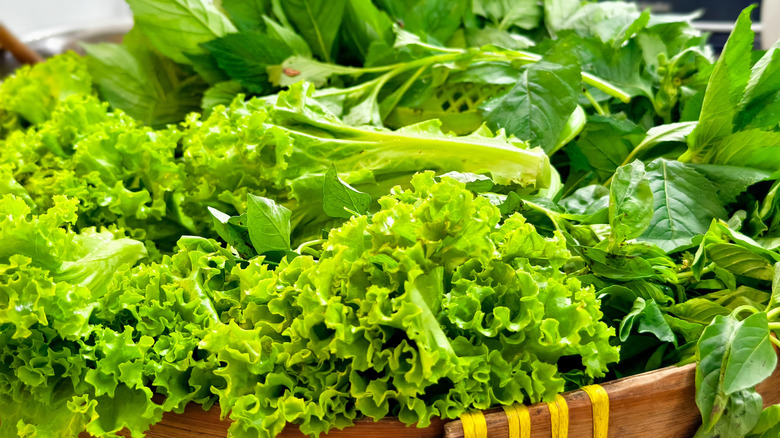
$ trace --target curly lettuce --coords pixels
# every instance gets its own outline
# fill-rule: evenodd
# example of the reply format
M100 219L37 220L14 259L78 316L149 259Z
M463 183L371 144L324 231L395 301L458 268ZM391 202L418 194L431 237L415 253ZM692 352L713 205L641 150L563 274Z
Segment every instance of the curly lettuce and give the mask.
M187 178L187 198L229 213L244 213L247 192L275 199L293 210L293 224L298 236L314 235L339 223L328 220L322 209L322 187L327 171L334 166L347 183L378 198L398 184L407 184L411 175L421 170L432 170L442 173L453 171L489 174L497 184L535 190L548 188L557 181L557 175L543 151L500 133L494 136L486 127L468 136L457 136L443 133L438 121L430 121L393 131L368 127L353 127L343 122L311 96L314 90L310 84L299 83L267 100L237 98L229 107L217 106L205 120L193 113L184 124L183 161Z
M558 177L543 151L501 134L494 136L486 127L468 136L445 135L437 122L427 122L395 131L347 125L311 96L314 87L301 83L271 99L235 100L229 107L217 106L207 118L193 112L181 126L155 130L100 101L84 88L58 94L58 101L46 105L45 116L37 117L29 127L9 133L0 149L0 194L13 194L26 200L37 212L49 208L54 195L63 195L80 201L80 213L76 227L116 225L132 232L134 236L169 252L182 234L217 236L206 208L211 207L230 214L245 213L247 192L273 198L296 212L293 220L294 238L300 241L341 223L325 214L322 207L322 186L326 174L334 165L347 182L377 198L397 184L404 183L416 172L427 168L441 173L456 171L489 174L496 183L534 192L554 185ZM81 72L84 63L66 55L25 71L0 86L0 94L15 90L23 79L52 94L55 86L47 86L44 66L65 64ZM91 86L88 75L78 84ZM6 102L0 99L0 108L13 108Z
M121 272L146 256L146 249L141 242L127 238L120 229L86 229L78 234L67 228L77 219L77 201L55 196L52 208L39 215L33 215L23 199L7 195L0 199L0 283L0 337L0 436L74 436L86 427L88 417L102 411L109 404L118 404L122 397L112 391L107 399L112 399L100 406L86 402L87 388L99 386L92 365L103 360L114 362L116 367L122 368L121 350L116 350L111 337L93 323L92 317L98 306L99 299L107 293L115 272ZM152 391L148 388L136 388L141 392L151 397ZM98 397L105 394L94 387L91 396ZM131 403L126 412L130 412L137 407Z
M432 173L415 175L410 191L399 188L379 201L381 209L372 216L357 216L330 232L320 259L304 256L285 261L274 271L269 271L260 257L232 269L239 281L241 311L230 322L212 326L199 347L218 356L221 366L214 372L225 379L225 386L216 389L222 411L235 421L231 428L232 437L275 436L288 423L297 423L305 434L317 434L351 425L356 418L395 416L407 424L429 425L432 417L455 418L469 408L485 409L495 405L550 400L565 388L559 361L563 357L579 358L587 378L603 377L607 364L618 360L618 350L608 342L614 331L600 320L602 315L592 287L585 287L559 270L569 257L562 235L544 238L517 213L502 223L499 211L486 198L474 196L463 184L447 177L436 183Z

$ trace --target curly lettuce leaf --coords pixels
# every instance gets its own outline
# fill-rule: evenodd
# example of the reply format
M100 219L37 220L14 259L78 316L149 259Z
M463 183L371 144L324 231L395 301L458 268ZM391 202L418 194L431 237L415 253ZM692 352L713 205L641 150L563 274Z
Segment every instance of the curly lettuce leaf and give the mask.
M232 274L241 278L243 309L234 322L213 325L199 346L218 357L222 364L216 372L227 383L216 390L224 414L230 412L232 436L274 436L288 423L297 423L304 434L315 434L349 425L362 415L377 419L392 414L408 424L428 425L432 417L455 418L468 408L484 409L497 404L549 400L566 384L556 364L562 356L580 357L587 379L604 375L607 363L617 360L617 349L608 342L615 332L600 321L601 313L593 290L558 271L570 256L562 236L544 238L518 214L499 225L501 214L486 198L473 195L460 181L427 173L414 176L409 190L398 188L378 201L381 208L371 218L356 216L328 234L320 259L303 256L284 261L272 272L259 259L252 260L247 267L235 266Z
M69 96L76 95L81 96L92 95L92 80L83 59L72 51L62 55L56 56L43 63L32 66L24 66L17 70L13 76L5 79L0 87L0 125L5 125L5 119L11 115L15 115L32 124L39 124L49 119L53 111L60 102Z

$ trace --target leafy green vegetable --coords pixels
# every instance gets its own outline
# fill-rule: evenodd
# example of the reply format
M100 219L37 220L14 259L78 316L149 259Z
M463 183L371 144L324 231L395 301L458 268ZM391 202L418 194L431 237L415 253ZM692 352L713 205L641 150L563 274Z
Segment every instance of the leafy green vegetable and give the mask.
M472 9L475 14L482 16L488 19L501 30L514 26L529 30L537 27L539 23L542 13L542 9L538 3L534 1L524 0L518 1L496 0L478 0L473 2Z
M214 228L220 238L238 251L239 255L246 259L249 259L257 255L250 237L247 221L247 214L236 217L232 217L209 206L209 210L214 222Z
M142 37L137 33L132 33L125 38L125 45L103 44L87 45L89 68L102 97L110 103L114 108L123 109L133 118L151 126L163 126L170 123L177 123L188 113L199 110L201 104L200 97L206 87L206 83L198 76L186 71L170 60L145 47L141 41L136 40Z
M261 27L265 17L272 12L271 1L267 0L222 0L220 6L227 14L231 22L241 31L248 30L254 30Z
M740 322L733 317L718 316L704 331L698 345L698 355L700 362L697 366L696 374L697 404L702 413L703 423L696 436L724 436L731 437L744 436L755 426L761 414L761 399L755 391L754 386L771 375L777 362L777 357L769 340L769 331L765 314L757 313Z
M319 261L300 256L276 268L273 283L251 286L265 299L257 304L286 319L272 331L261 327L243 329L233 324L217 325L201 344L208 352L219 355L226 364L216 372L229 382L219 393L221 406L232 413L234 436L276 434L288 421L300 424L303 433L315 433L350 424L360 414L375 418L396 414L405 423L428 424L432 416L454 417L469 407L478 407L521 399L536 400L547 399L564 386L555 363L562 355L581 355L587 376L601 375L604 362L616 359L616 350L608 345L609 329L597 320L599 316L592 290L567 281L556 269L568 258L561 238L544 239L518 215L497 226L501 214L486 199L472 195L462 184L445 177L436 183L432 173L415 175L411 190L396 189L395 194L378 200L381 208L371 219L357 215L329 234ZM323 412L321 393L332 391L327 401L338 406L354 403L358 412L340 409ZM237 274L249 281L261 266L256 260ZM281 386L299 388L297 395L287 391L280 397L266 397ZM291 370L285 357L295 357L296 363L309 365ZM429 405L419 397L424 393L440 400ZM549 260L552 266L543 268L532 260ZM274 300L290 300L289 306L274 305ZM241 351L264 352L254 359ZM543 275L547 284L537 283L534 275ZM293 412L285 408L294 402L300 407ZM307 344L312 354L299 354ZM444 282L444 276L452 278L450 286ZM331 373L337 363L342 372ZM387 360L394 355L403 360Z
M605 179L614 174L617 169L626 162L631 152L644 134L640 127L629 121L596 115L590 117L584 130L575 141L574 146L587 160L587 166Z
M371 202L371 196L365 193L356 190L348 184L339 179L334 166L325 175L323 191L323 208L326 214L332 217L337 217L348 218L356 214L360 215L366 213Z
M503 129L519 138L529 141L532 145L541 147L546 151L552 150L556 145L561 131L576 108L577 89L580 81L580 73L576 63L565 59L564 64L559 64L551 62L540 62L530 65L524 70L517 83L507 94L490 101L484 106L485 116L489 126L494 129Z
M290 249L290 218L292 213L284 207L276 204L273 200L248 194L247 203L247 226L253 246L260 255L268 251Z
M125 427L138 436L166 412L181 411L189 403L219 407L234 420L230 436L275 436L290 422L307 434L320 434L366 417L398 416L407 425L514 402L547 400L564 389L698 359L697 399L704 421L698 437L773 436L774 409L763 411L753 386L774 370L771 330L779 330L777 303L780 225L778 49L753 53L748 9L741 16L722 56L716 61L687 16L656 16L623 2L460 0L317 0L185 1L131 0L137 24L121 46L91 45L86 61L69 54L21 71L0 86L0 235L4 244L0 254L0 435L74 436L85 430L96 436L113 436Z
M501 214L486 198L474 196L463 184L444 176L438 182L431 172L414 176L411 191L396 187L394 194L380 199L380 210L371 217L357 216L330 232L318 259L306 256L284 259L271 271L262 256L243 263L213 241L194 237L181 238L176 254L130 269L126 264L96 265L91 271L112 278L98 295L94 287L75 286L74 275L58 282L47 269L13 264L29 258L15 252L0 272L40 276L40 281L57 284L51 295L57 299L73 286L81 289L80 311L59 313L60 307L46 304L40 307L44 320L35 325L13 322L31 330L14 340L6 330L0 339L4 354L14 358L1 371L6 379L27 382L0 397L3 433L17 427L57 435L85 430L94 435L110 435L125 427L139 434L166 413L194 402L209 407L216 401L232 417L231 435L273 436L289 422L298 423L304 433L321 433L350 424L361 415L376 418L394 414L407 423L427 424L433 415L451 419L468 409L526 400L549 400L564 386L557 362L562 357L580 357L585 376L590 379L603 375L607 364L617 359L617 349L608 344L612 331L603 323L594 292L558 270L569 257L562 237L544 238L518 214L500 224ZM10 209L0 231L17 235L24 226L78 242L83 236L49 225L75 218L73 201L59 211L18 223L14 217L30 212L23 200L7 196L0 203ZM251 233L255 209L274 213L274 220L283 221L285 212L250 196L248 219ZM82 321L90 341L58 328L59 316ZM27 360L67 368L67 375L30 367ZM14 321L23 321L25 308L11 303L3 308ZM71 342L60 352L42 342L44 334L50 339ZM151 384L166 398L161 403L152 400ZM50 422L36 418L48 409ZM436 402L423 401L422 394L433 395ZM279 397L279 388L297 388ZM321 409L323 405L355 408ZM22 402L30 409L15 409Z
M4 80L0 89L0 107L2 111L0 115L0 126L9 122L4 119L16 116L32 124L38 124L50 119L52 112L60 102L73 95L91 95L91 77L86 67L73 52L61 56L55 57L47 62L32 67L26 66L18 70L14 76ZM0 134L3 134L2 128Z
M499 184L543 189L550 186L554 178L548 159L540 149L527 149L523 143L502 136L494 137L486 128L462 137L442 134L437 122L429 122L394 131L351 127L330 113L327 108L309 96L314 91L309 85L297 84L289 91L278 94L274 105L258 100L237 100L228 108L217 108L204 120L192 119L183 139L188 199L194 202L205 202L231 215L245 211L244 198L247 191L275 200L293 211L292 226L301 237L319 235L323 225L323 184L326 172L334 165L340 169L351 169L339 176L357 190L378 197L419 169L432 169L443 173L449 171L488 173ZM266 169L261 175L254 171L259 168ZM257 145L246 149L245 144Z
M639 237L650 224L653 214L653 194L651 190L650 183L645 176L644 166L640 161L636 161L618 169L610 185L609 217L612 234L611 238L615 244Z
M347 0L290 0L281 3L285 14L296 29L305 39L313 52L326 62L330 62L332 58L334 45L341 22L343 18Z
M621 322L619 334L621 341L625 342L628 338L632 329L636 324L638 333L650 333L656 336L659 340L676 344L676 337L655 301L651 300L646 301L642 298L638 296L631 310Z
M200 44L236 31L234 25L210 2L195 0L127 0L133 12L136 26L159 52L178 63L185 64L192 63L186 55L195 55L203 52Z
M726 213L718 198L716 187L701 174L679 162L659 159L647 165L647 176L653 196L653 213L649 226L639 239L650 242L669 252L678 248L690 245L694 236L705 233L713 219L725 219Z
M272 65L280 64L295 52L282 41L269 37L266 33L258 31L235 33L202 44L216 60L219 66L223 70L234 80L238 82L249 91L259 94L267 94L270 90L268 79L267 68Z
M780 405L772 405L763 410L760 418L753 429L746 435L750 438L768 438L780 433Z

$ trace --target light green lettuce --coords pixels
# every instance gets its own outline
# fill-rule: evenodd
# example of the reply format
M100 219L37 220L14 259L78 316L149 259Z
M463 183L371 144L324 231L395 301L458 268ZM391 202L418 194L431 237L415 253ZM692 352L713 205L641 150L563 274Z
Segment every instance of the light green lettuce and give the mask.
M580 357L587 378L603 376L608 363L617 361L617 349L608 343L613 331L600 321L601 313L594 292L559 271L569 255L562 237L542 238L522 216L514 215L499 226L500 212L487 199L474 196L462 183L445 177L437 184L431 172L415 176L410 190L395 188L392 195L380 199L381 209L371 217L357 216L330 232L319 260L303 256L287 260L270 273L259 258L232 270L240 280L241 311L232 322L212 326L199 347L218 356L222 366L216 371L227 383L216 390L223 413L230 412L232 437L274 436L289 422L300 424L302 433L317 434L349 425L358 417L398 416L403 423L427 426L433 417L454 418L469 408L485 409L495 405L550 400L565 387L557 362L564 356Z

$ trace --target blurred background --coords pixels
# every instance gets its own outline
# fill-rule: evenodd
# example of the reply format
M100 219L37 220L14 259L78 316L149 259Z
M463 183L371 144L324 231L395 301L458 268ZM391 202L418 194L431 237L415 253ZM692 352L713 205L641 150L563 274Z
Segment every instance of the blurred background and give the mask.
M763 26L760 25L761 21L761 8L763 7L770 12L777 11L776 7L780 4L780 0L649 0L634 1L643 9L648 8L657 13L688 13L696 11L702 11L701 17L697 19L697 25L700 29L711 33L710 42L716 50L720 51L725 43L733 25L742 10L752 4L759 4L753 13L752 18L755 25L757 46L766 45L761 42ZM763 42L771 45L779 37L774 33L774 38L770 36ZM780 22L780 16L774 16L774 23Z
M131 20L131 13L124 0L0 0L0 21L14 33L23 38L40 31L47 31L51 29L60 29L90 26L94 26L104 21Z
M60 30L79 27L121 23L130 20L131 13L123 0L0 0L0 21L22 38L40 36L42 31ZM764 48L780 39L780 0L637 0L638 6L662 13L689 13L699 10L704 12L696 24L703 30L711 33L711 42L717 52L723 46L733 23L742 9L753 3L762 3L754 12L754 21L757 32L757 46L763 38ZM761 8L764 12L763 20L766 31L761 35Z

